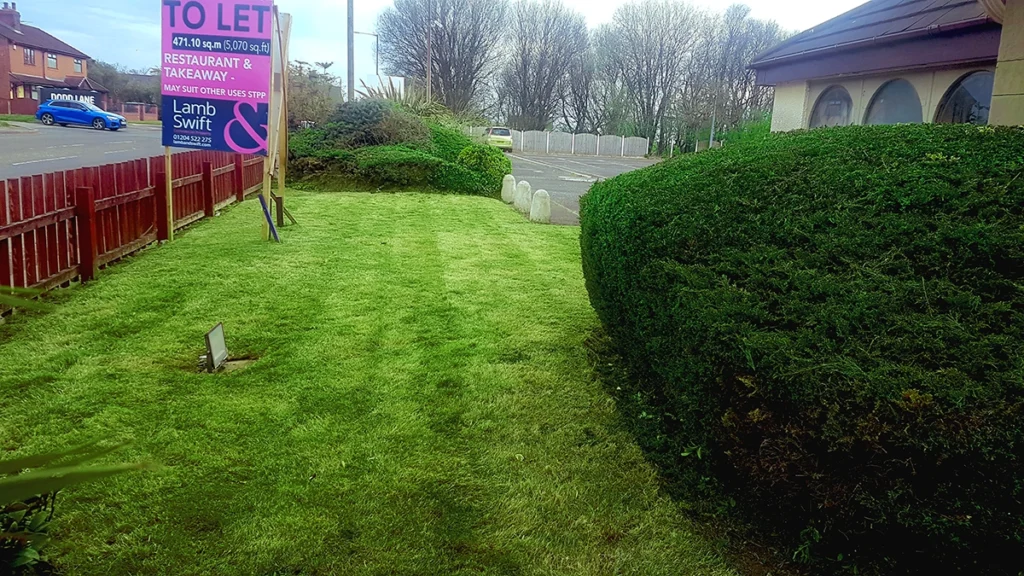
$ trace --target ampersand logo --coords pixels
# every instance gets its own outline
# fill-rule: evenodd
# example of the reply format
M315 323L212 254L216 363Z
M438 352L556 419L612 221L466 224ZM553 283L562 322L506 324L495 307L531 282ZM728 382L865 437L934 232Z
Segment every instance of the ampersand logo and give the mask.
M267 135L268 128L266 123L269 116L269 106L265 104L254 105L247 102L237 102L234 107L234 118L227 123L224 134L225 141L230 148L236 152L244 154L265 154L267 150Z

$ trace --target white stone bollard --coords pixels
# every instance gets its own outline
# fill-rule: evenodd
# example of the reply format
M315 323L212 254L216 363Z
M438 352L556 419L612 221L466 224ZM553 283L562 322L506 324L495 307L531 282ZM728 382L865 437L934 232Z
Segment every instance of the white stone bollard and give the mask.
M517 187L517 192L515 198L515 206L520 212L527 213L529 212L532 195L531 187L529 183L525 181L520 181Z
M508 204L513 204L516 188L516 182L514 176L510 175L506 175L503 180L501 195L502 201Z
M549 224L551 221L551 205L550 196L546 190L538 190L533 196L531 208L529 217L530 221L535 222Z

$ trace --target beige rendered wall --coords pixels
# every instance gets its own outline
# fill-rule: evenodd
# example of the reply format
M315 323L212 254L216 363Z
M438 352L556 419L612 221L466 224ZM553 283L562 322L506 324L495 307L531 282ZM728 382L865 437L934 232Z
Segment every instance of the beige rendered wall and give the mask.
M914 86L921 101L923 122L928 123L933 122L943 98L949 89L961 78L970 73L978 71L995 71L995 66L975 66L961 68L897 73L875 76L853 77L828 80L815 80L808 83L800 83L801 93L797 98L792 84L782 85L776 88L776 95L772 131L786 131L808 127L811 113L820 96L831 86L842 85L849 93L853 102L852 124L863 124L873 97L884 84L894 79L905 79ZM799 121L794 120L797 116L794 110L800 100L803 107L799 113ZM776 122L780 109L783 115L783 120Z
M997 125L1024 125L1024 0L1008 0L1004 15L999 60L997 67L990 123Z
M807 94L807 82L797 82L777 85L775 89L771 130L775 132L782 132L796 130L806 126Z

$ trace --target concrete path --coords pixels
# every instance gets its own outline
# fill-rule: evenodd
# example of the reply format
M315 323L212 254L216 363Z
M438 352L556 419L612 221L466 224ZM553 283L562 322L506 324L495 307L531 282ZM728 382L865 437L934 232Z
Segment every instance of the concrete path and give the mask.
M614 158L579 156L526 155L520 153L508 154L513 164L513 174L518 181L525 180L529 182L533 190L543 189L549 192L552 200L552 222L565 225L579 225L579 198L587 192L593 183L654 164L658 161L641 158Z

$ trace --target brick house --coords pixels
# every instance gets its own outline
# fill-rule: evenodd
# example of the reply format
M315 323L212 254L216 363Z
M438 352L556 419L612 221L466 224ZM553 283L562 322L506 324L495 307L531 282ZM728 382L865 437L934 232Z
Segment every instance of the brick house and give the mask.
M849 12L802 33L757 57L750 67L757 71L758 84L776 88L772 130L779 131L857 124L958 123L1024 125L1024 0L871 0Z
M63 41L36 27L23 24L16 3L3 2L0 6L0 82L6 81L9 89L4 89L0 83L0 114L34 114L41 100L56 96L89 101L104 108L107 91L104 87L88 79L88 56Z

